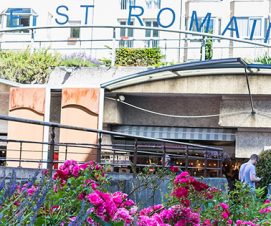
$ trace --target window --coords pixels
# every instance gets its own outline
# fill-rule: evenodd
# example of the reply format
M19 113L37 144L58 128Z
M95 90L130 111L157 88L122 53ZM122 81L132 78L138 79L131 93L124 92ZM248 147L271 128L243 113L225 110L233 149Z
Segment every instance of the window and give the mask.
M161 7L161 0L146 0L146 5L148 9L160 9Z
M71 27L70 32L70 38L78 38L79 40L80 36L80 27ZM81 25L81 22L79 21L70 21L69 24L73 26L80 25Z
M206 20L201 28L200 27L201 25L204 20L204 17L199 17L198 20L198 28L200 28L200 30L199 32L203 32L203 34L206 30L207 21ZM215 24L214 26L215 20L215 18L210 18L209 26L208 30L208 34L209 33L213 34L214 32ZM197 41L201 42L202 41L202 37L193 35L191 35L191 41L193 42L197 42ZM190 25L191 19L187 19L186 22L186 29L188 30L190 29ZM198 32L197 28L195 21L194 22L191 31L193 31Z
M209 24L208 33L214 33L214 22L215 18L211 18ZM200 30L200 32L205 32L207 23L207 22L206 20ZM200 27L202 22L203 22L204 18L205 17L199 17L198 20L198 27ZM198 32L196 31L198 31L196 25L196 24L194 21L192 28L191 32L192 31ZM187 30L189 30L190 24L191 23L187 23Z
M242 38L248 38L250 37L253 26L253 24L255 24L255 28L253 37L261 37L262 33L262 20L261 18L245 17L238 17L236 18L239 34L239 36ZM233 32L231 32L232 37L233 36Z
M37 14L32 9L28 8L8 8L8 9L4 11L3 15L6 15L7 19L6 27L8 28L17 27L23 27L36 26L37 20ZM26 30L22 32L28 32L30 31Z
M130 28L121 28L120 31L120 39L121 39L119 43L119 46L122 47L133 47L133 43L134 44L132 40L128 40L134 36L134 30ZM127 25L127 21L120 21L120 25L126 26ZM130 25L134 26L134 22L132 20Z
M129 8L130 5L136 5L136 0L120 0L120 6L121 10L125 10Z
M157 48L159 45L159 40L158 42L159 35L159 31L155 30L147 29L145 31L145 37L150 40L146 40L145 42L147 47L150 48ZM158 28L158 24L157 21L147 20L149 21L145 21L145 26L147 27L151 27Z

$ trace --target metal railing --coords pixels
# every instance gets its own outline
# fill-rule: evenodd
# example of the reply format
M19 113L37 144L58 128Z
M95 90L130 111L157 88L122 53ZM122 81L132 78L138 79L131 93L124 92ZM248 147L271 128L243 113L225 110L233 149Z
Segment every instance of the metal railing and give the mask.
M108 170L113 171L137 172L141 171L143 167L147 166L166 167L165 163L166 155L170 155L172 161L172 165L178 166L183 170L189 171L192 175L208 177L218 177L222 176L222 170L223 150L219 148L210 147L169 140L138 136L103 130L98 130L74 126L64 125L57 123L46 122L0 115L0 120L16 123L16 129L23 125L35 125L50 128L50 140L47 142L43 142L43 137L39 137L41 141L31 140L31 134L29 134L30 139L24 140L19 138L23 135L16 132L16 139L1 138L2 150L5 154L0 156L0 164L6 166L40 168L47 167L50 173L67 159L73 159L79 162L84 162L90 160L94 160L106 166ZM92 143L60 142L58 136L63 129L68 130L70 134L74 131L80 131L82 136L93 132L97 137L97 142ZM6 149L3 150L3 143L6 143Z
M0 30L1 37L0 42L0 49L6 50L7 49L24 49L28 47L32 49L49 48L54 51L59 51L66 54L81 51L87 52L96 58L110 58L113 66L115 62L115 57L116 49L122 47L137 48L156 47L160 48L165 57L165 61L184 62L190 60L204 60L206 56L206 52L211 50L214 58L239 57L248 57L255 58L269 52L270 47L270 43L264 43L264 38L259 38L255 41L224 36L220 35L189 31L156 28L129 26L57 26L35 27L24 27ZM90 29L91 37L97 38L69 38L63 30L72 28L74 27L82 29L80 30ZM135 33L139 30L155 30L159 32L159 37L143 37ZM120 37L121 29L133 29L134 33L133 37ZM18 36L12 40L12 33L19 32L29 30L29 34L23 33L25 39L18 40ZM49 38L45 35L46 32L56 34ZM212 46L207 44L207 39L212 40ZM5 39L4 34L9 34Z

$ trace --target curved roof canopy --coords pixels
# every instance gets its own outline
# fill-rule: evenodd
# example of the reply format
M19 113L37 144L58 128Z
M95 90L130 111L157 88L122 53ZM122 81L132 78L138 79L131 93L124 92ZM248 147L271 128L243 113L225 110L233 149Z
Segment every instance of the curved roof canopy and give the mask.
M158 80L162 80L176 77L185 76L207 75L216 74L244 74L246 70L255 73L271 74L271 65L263 64L249 64L240 58L229 58L223 59L191 62L180 64L152 69L145 71L126 76L106 82L106 83L101 84L101 87L109 90L113 90L127 86L147 82Z

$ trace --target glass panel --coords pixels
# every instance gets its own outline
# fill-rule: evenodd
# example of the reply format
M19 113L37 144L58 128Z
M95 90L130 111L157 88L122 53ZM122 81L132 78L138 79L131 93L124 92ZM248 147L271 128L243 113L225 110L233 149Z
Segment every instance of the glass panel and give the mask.
M257 36L255 37L259 36L257 37L261 36L262 20L259 18L250 18L249 21L249 36L252 30L252 27L255 20L256 22L256 24L254 32L254 37Z
M127 9L127 1L129 0L121 0L121 9L123 10Z
M151 30L147 29L145 31L145 37L151 37ZM146 27L151 27L151 21L146 21L145 23Z
M25 27L30 26L30 16L20 16L20 20L19 18L20 24L18 25Z
M129 28L128 31L128 37L133 37L134 36L133 33L133 29ZM133 26L134 24L133 20L132 22L131 20L130 25Z
M248 37L248 18L237 18L237 22L239 34L240 37Z
M80 38L80 28L78 27L73 27L72 29L71 27L70 37L73 38Z
M153 30L153 37L159 37L159 31L155 30ZM158 24L155 20L153 23L153 27L154 27L158 28Z

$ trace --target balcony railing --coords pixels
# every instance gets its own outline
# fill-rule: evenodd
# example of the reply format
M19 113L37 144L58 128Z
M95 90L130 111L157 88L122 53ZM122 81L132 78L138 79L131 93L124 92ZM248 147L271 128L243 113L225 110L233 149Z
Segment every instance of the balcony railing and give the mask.
M168 154L171 158L173 165L177 166L182 170L189 171L192 175L208 177L222 177L223 149L180 142L170 140L158 139L148 137L136 136L104 130L98 130L80 127L64 125L57 123L46 122L0 115L0 120L16 123L17 128L24 124L50 128L50 139L45 143L42 136L39 141L33 139L26 140L20 139L21 133L16 134L17 139L0 138L0 142L2 146L0 158L1 165L17 167L29 167L32 163L32 168L47 168L50 173L66 160L71 158L75 160L81 159L87 155L87 159L77 161L83 162L89 159L95 160L104 165L111 171L140 172L142 168L148 166L165 167L165 159ZM57 135L62 129L69 130L71 134L75 131L81 131L83 134L94 133L98 138L96 143L90 143L60 142Z
M47 48L53 51L58 51L65 54L69 54L80 51L90 53L93 57L98 59L105 58L110 58L113 66L115 62L115 55L116 49L124 46L130 48L141 48L156 47L160 48L165 57L165 61L169 62L180 63L187 61L198 60L206 60L206 51L211 51L214 59L233 57L242 57L254 59L265 54L269 54L270 46L269 42L264 44L264 37L258 39L253 41L246 39L242 39L198 32L176 30L146 27L124 26L77 26L58 26L36 27L29 27L0 30L1 37L0 40L0 49L5 50L22 50L26 48L34 49ZM71 40L67 35L72 27L80 28L82 34L90 34L88 36ZM159 32L159 37L144 37L144 34L139 30L154 30ZM121 36L121 29L133 29L133 37L125 37ZM14 37L14 33L29 29L29 34L23 34L22 39L18 33ZM206 41L211 39L211 43Z

